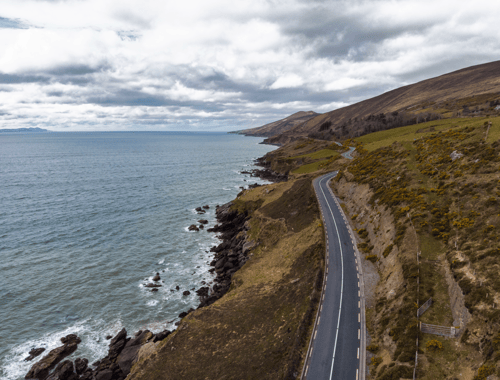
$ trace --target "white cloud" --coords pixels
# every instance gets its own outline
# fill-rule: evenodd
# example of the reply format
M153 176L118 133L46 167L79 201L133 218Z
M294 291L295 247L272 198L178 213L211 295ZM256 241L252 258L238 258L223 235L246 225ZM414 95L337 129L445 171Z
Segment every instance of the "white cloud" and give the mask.
M73 0L59 1L3 0L0 16L21 23L29 29L0 28L0 128L31 125L44 125L52 129L173 128L189 121L194 129L218 123L221 127L282 117L302 109L324 112L353 102L375 92L382 92L430 75L437 75L469 65L496 59L500 52L500 32L495 28L500 15L500 3L482 0L474 2L443 0L367 0L314 3L296 0L284 1L257 0L232 2L228 0L168 2L161 0Z
M279 77L270 87L271 89L290 88L302 86L304 83L303 79L299 76L295 74L286 74L284 75Z

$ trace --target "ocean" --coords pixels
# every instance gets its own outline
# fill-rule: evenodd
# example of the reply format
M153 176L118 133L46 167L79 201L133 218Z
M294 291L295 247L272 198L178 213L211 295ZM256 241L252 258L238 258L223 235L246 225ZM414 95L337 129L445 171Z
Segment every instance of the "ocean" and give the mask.
M253 160L276 148L259 144L263 139L223 133L152 132L0 133L0 379L21 380L34 362L24 362L31 348L44 347L49 350L61 345L59 338L73 332L83 339L77 351L68 358L87 357L91 363L105 356L108 348L107 335L114 335L124 326L130 334L146 328L155 332L175 328L179 313L200 304L194 290L213 280L209 264L213 256L208 250L219 242L215 235L204 230L197 232L188 231L188 226L203 218L209 221L208 228L215 224L215 206L234 199L243 186L266 182L239 172L253 169ZM155 294L143 286L158 272L163 286ZM204 205L210 206L205 215L197 215L195 208ZM192 293L187 296L182 295L187 289Z

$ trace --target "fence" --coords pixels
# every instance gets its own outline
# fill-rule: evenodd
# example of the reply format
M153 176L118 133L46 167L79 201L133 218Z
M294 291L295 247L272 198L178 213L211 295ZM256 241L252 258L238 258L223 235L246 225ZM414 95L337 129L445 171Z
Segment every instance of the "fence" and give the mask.
M423 315L428 309L432 304L432 298L431 296L417 311L417 317L419 317Z
M437 335L448 337L455 337L458 329L454 327L443 326L427 324L420 322L420 329L423 333L427 333Z

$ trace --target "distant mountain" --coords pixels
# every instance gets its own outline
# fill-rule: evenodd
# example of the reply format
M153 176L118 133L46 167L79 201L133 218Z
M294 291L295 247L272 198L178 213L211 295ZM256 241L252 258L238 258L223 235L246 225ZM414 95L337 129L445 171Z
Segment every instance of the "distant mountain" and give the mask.
M36 127L34 128L26 128L8 129L0 129L0 133L5 132L33 132L37 133L42 132L49 132L47 131L49 130Z
M283 119L270 123L263 126L239 131L237 133L249 136L264 137L268 137L280 134L289 130L296 126L305 122L319 115L319 114L312 111L300 111L289 116Z
M443 117L499 114L495 106L500 104L500 60L489 63L470 67L393 90L373 98L345 107L319 115L267 139L265 142L275 144L284 144L301 137L311 137L329 139L336 139L344 137L354 137L377 130L370 130L369 126L378 128L397 113L399 118L408 118L424 114L438 114Z

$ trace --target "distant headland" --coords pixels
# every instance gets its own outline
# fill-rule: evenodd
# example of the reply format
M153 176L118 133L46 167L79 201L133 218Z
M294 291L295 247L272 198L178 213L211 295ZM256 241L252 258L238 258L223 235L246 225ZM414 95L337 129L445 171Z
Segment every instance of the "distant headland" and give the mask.
M34 133L45 132L49 132L49 130L36 127L32 128L26 128L8 129L0 129L0 133L13 132L30 132Z

